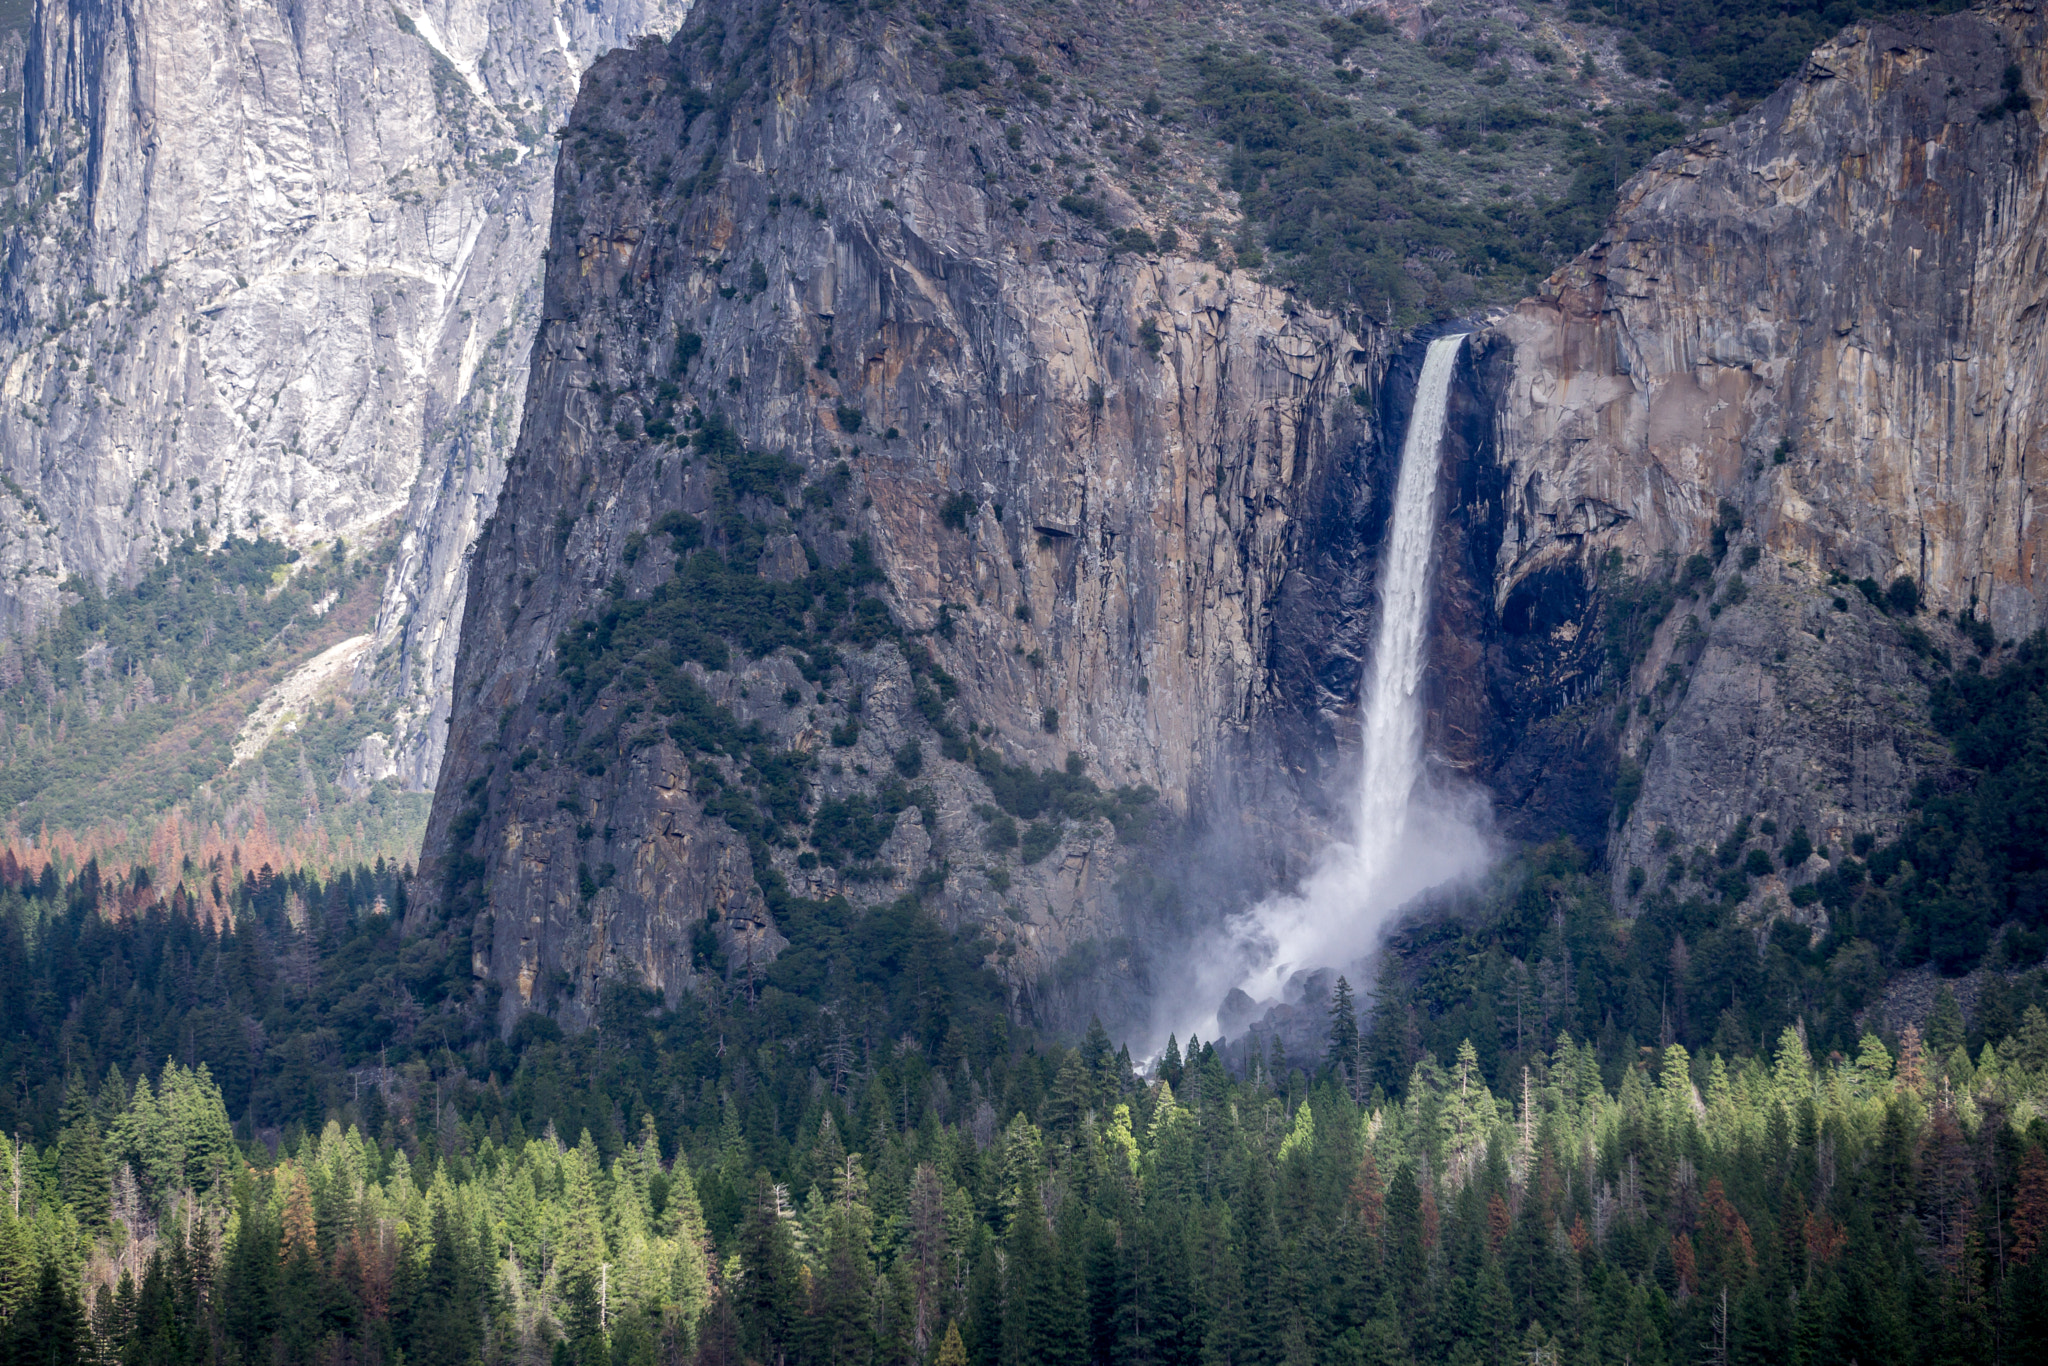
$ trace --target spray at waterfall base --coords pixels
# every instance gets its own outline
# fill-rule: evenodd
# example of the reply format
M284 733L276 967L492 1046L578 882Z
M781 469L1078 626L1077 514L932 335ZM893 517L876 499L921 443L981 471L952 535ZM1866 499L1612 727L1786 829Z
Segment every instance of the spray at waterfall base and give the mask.
M1326 847L1296 891L1267 898L1234 919L1217 947L1192 965L1187 990L1177 1005L1178 1037L1236 1034L1276 1009L1318 1000L1339 973L1360 987L1370 980L1362 968L1403 908L1432 890L1463 882L1483 871L1491 858L1485 793L1445 771L1432 771L1424 755L1425 710L1422 698L1437 521L1437 490L1450 387L1465 336L1459 333L1429 342L1407 427L1380 571L1379 617L1360 717L1362 760L1352 801L1350 838Z

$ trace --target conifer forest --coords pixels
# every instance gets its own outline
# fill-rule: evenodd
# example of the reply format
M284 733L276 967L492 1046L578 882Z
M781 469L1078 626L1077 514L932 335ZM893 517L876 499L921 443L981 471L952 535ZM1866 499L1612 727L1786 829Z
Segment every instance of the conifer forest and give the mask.
M1173 1040L1147 1077L1098 1025L1070 1048L1012 1033L994 979L910 903L814 930L809 976L785 954L755 995L707 993L672 1011L647 994L614 996L598 1029L573 1037L532 1016L508 1040L479 1025L446 943L399 936L396 869L318 883L259 870L234 889L231 926L202 924L181 897L105 914L123 893L90 868L63 886L51 875L6 889L11 1149L0 1210L0 1299L10 1360L42 1362L1055 1363L2029 1361L2048 1339L2048 1022L2038 998L2001 1003L2010 1033L1975 1039L1947 996L1927 1031L1812 1048L1796 1026L1739 1055L1573 1032L1614 1008L1588 973L1577 1000L1496 1018L1484 1045L1442 1033L1425 1003L1389 983L1363 1016L1340 981L1318 1053ZM1593 888L1556 857L1528 886L1563 909L1551 955L1599 955ZM1475 933L1457 947L1478 974L1502 956ZM1513 1009L1512 966L1486 986Z

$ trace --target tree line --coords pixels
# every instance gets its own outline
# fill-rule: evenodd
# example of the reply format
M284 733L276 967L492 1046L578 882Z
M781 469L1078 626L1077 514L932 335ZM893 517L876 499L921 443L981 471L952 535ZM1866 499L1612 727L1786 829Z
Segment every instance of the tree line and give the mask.
M1254 1046L1234 1074L1211 1043L1173 1041L1147 1079L1103 1032L1013 1062L1045 1083L1032 1105L996 1111L994 1070L930 1057L853 1088L810 1068L793 1129L779 1148L751 1143L729 1093L712 1132L667 1134L649 1111L609 1156L588 1131L498 1137L443 1109L437 1144L382 1143L335 1119L283 1146L239 1141L205 1066L68 1086L56 1141L13 1143L0 1206L0 1316L16 1359L44 1361L723 1363L1239 1363L1463 1361L2022 1361L2048 1340L2048 1017L2033 1006L2007 1041L1940 1059L1909 1028L1893 1047L1871 1034L1852 1056L1815 1057L1791 1028L1769 1053L1736 1058L1649 1049L1609 1088L1595 1048L1564 1034L1497 1093L1471 1045L1417 1061L1398 1099L1367 1088L1346 987L1334 997L1328 1054L1299 1067Z

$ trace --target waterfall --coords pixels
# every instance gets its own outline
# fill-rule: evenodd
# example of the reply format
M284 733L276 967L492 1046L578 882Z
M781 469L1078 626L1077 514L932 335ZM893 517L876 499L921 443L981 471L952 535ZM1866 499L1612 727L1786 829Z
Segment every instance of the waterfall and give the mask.
M1404 441L1392 516L1381 568L1380 615L1362 721L1363 766L1357 798L1355 843L1362 865L1379 869L1397 854L1406 826L1410 802L1421 766L1422 712L1418 694L1422 678L1441 445L1446 422L1449 385L1465 334L1432 339L1427 348Z
M1240 988L1254 1003L1281 997L1294 973L1325 967L1348 971L1376 947L1379 929L1398 908L1420 893L1482 869L1488 852L1479 828L1477 792L1424 782L1422 684L1436 520L1436 496L1449 389L1464 334L1433 339L1426 351L1404 441L1380 575L1380 612L1361 714L1362 757L1349 840L1327 848L1297 893L1269 898L1240 917L1228 951L1197 967L1185 1021L1200 1019L1197 1029L1212 1038L1220 1027L1213 1007L1224 992Z

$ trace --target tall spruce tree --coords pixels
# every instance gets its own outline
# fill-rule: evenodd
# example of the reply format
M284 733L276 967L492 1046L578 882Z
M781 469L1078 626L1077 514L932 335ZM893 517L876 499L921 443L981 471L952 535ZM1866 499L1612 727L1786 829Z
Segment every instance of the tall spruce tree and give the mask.
M805 1309L800 1269L791 1232L791 1220L783 1192L764 1171L756 1176L745 1216L736 1240L741 1276L735 1306L741 1327L740 1344L749 1357L761 1363L782 1363L801 1348L801 1318Z
M1362 1097L1363 1078L1361 1037L1353 994L1347 979L1340 974L1331 998L1329 1039L1325 1062L1332 1074L1340 1078L1355 1101Z
M111 1210L111 1173L102 1142L95 1096L85 1086L83 1077L74 1072L60 1114L61 1133L58 1146L59 1190L87 1236L97 1237L109 1231Z
M589 1366L607 1361L606 1333L609 1314L609 1281L611 1254L605 1235L603 1209L597 1188L596 1150L586 1129L577 1148L563 1153L565 1217L561 1243L555 1263L563 1304L561 1316L577 1366Z

